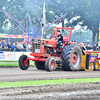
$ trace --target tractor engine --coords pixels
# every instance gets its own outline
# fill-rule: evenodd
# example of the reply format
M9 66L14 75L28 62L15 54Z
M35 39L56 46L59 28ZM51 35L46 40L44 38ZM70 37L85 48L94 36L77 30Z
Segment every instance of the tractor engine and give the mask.
M51 54L56 46L57 45L57 41L54 39L32 39L32 53L34 54L38 54L36 53L41 54Z

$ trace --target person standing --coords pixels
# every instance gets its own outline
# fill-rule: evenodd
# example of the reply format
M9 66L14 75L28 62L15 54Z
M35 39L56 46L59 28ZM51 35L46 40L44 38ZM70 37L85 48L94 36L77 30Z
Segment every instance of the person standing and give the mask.
M84 49L84 44L82 43L80 43L80 47L82 52L82 55L85 55L86 51L85 47Z

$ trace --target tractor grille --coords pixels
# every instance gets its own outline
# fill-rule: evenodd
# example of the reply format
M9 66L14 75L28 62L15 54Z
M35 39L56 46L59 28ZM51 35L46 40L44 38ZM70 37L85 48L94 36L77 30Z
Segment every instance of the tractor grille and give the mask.
M40 44L36 44L38 43L34 44L33 45L33 52L38 53L40 53Z

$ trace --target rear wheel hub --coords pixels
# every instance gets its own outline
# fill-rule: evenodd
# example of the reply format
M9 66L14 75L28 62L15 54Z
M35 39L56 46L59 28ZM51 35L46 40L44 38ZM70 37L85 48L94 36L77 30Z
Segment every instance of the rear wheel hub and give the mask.
M72 59L72 63L75 64L77 60L77 55L75 54L73 54Z
M50 64L51 68L53 68L55 64L54 61L51 61L51 66Z

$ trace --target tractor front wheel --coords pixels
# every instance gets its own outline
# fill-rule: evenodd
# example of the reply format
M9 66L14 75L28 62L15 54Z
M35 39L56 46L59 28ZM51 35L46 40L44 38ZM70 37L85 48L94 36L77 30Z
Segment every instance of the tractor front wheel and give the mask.
M26 55L22 55L21 57L20 55L19 62L19 67L23 70L27 70L29 67L29 60L28 60Z
M45 69L48 71L53 71L55 68L56 62L54 57L48 57L45 63Z

